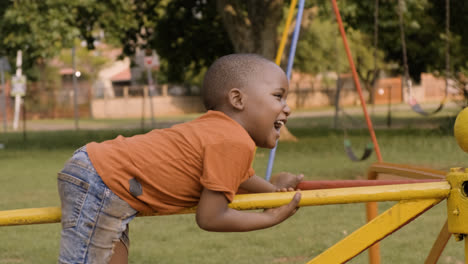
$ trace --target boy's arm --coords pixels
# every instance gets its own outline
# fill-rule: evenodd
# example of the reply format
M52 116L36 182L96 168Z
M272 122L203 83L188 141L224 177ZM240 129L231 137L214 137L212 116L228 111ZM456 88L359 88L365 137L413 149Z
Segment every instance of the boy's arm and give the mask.
M302 174L298 175L291 174L291 173L282 172L276 174L272 176L272 180L271 183L260 177L256 175L254 175L239 185L240 188L251 193L261 193L281 191L294 191L297 185L302 181L304 177Z
M205 188L202 193L197 209L196 216L196 220L199 227L207 231L226 232L236 232L249 231L267 228L275 225L283 221L294 214L297 210L297 207L301 197L300 193L296 193L294 197L290 203L277 208L269 209L262 212L245 212L232 209L228 207L228 201L222 192L213 191Z
M260 177L256 175L253 175L245 181L240 184L239 188L249 192L252 193L262 193L275 192L277 189L277 187L271 183Z

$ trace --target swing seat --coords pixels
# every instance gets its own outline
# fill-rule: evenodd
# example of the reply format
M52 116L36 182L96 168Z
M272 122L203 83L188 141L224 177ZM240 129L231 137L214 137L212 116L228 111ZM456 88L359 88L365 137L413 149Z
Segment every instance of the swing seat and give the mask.
M344 141L344 145L345 151L347 155L352 161L356 162L365 160L368 158L369 158L373 151L374 145L373 147L373 143L369 143L367 144L361 157L360 158L356 155L352 149L351 145L351 141L349 139L345 139Z
M411 106L412 110L424 116L429 116L437 113L443 109L446 99L446 98L443 99L438 107L434 110L430 112L423 110L419 103L413 98L411 98L409 102L410 106Z

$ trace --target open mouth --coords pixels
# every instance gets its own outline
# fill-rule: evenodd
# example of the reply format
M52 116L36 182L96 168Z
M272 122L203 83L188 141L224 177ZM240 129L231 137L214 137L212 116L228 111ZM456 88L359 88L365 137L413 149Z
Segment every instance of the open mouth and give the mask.
M276 130L279 130L283 125L284 127L285 122L282 120L278 120L274 122L274 126Z

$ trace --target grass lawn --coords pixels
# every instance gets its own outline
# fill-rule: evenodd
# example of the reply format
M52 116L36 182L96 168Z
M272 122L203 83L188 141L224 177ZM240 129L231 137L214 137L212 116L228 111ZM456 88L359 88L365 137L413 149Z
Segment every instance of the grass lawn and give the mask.
M256 263L305 263L365 223L365 209L363 204L302 207L295 216L281 224L269 229L245 233L212 233L200 230L195 223L194 215L180 215L156 217L139 217L132 222L130 232L132 243L130 254L130 263L234 263L239 264ZM0 151L0 210L53 206L59 206L55 175L70 156L74 149L92 140L100 141L114 137L119 134L131 135L142 130L114 130L50 131L28 132L25 142L22 133L0 133L0 143L4 143L6 147ZM376 161L375 153L366 161L354 163L348 160L343 150L343 131L333 129L333 116L302 116L289 119L288 128L298 138L299 142L280 142L277 151L274 171L288 171L305 174L307 180L334 179L363 179L370 164ZM425 118L407 113L395 113L392 120L392 129L386 129L386 118L384 114L374 116L377 136L384 161L422 166L446 171L451 167L466 167L466 155L457 146L451 131L454 112L444 112L435 117ZM60 224L0 227L0 264L13 263L55 263L58 250ZM381 242L382 263L423 263L446 218L446 207L444 201L425 214ZM451 239L438 263L463 263L464 256L463 243ZM366 130L355 129L347 131L358 155L369 140ZM258 149L254 164L257 174L263 177L270 150ZM368 263L367 253L358 256L348 263ZM379 203L380 212L395 204L390 202Z

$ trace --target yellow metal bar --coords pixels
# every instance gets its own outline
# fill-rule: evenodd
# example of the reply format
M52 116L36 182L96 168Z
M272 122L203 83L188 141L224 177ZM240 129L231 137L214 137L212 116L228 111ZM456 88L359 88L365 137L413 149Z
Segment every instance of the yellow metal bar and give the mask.
M344 263L357 255L378 241L386 237L438 203L444 199L439 199L414 200L409 200L401 201L394 206L354 232L306 264L337 263Z
M439 234L427 258L426 259L425 264L436 264L438 261L451 235L448 230L448 222L446 221Z
M377 186L317 190L301 191L302 197L299 206L306 206L334 204L358 203L376 201L394 201L414 199L446 198L450 191L450 185L444 181L438 182ZM241 210L245 210L277 207L289 203L295 192L284 192L282 193L246 194L236 196L230 206L232 208Z
M451 168L450 172L447 176L448 181L452 187L450 194L447 201L448 229L450 233L464 235L468 234L468 221L465 220L468 219L468 199L467 195L466 190L468 190L468 168L464 170L460 168Z
M293 17L293 15L297 1L298 0L292 0L289 9L288 16L286 22L285 27L283 31L282 37L278 51L276 56L275 63L278 65L280 65L282 56L289 32L289 28Z
M51 223L60 222L61 212L59 207L47 207L45 208L40 208L22 209L14 210L0 211L0 226L22 225Z
M302 191L302 197L299 206L308 206L334 204L357 203L375 201L395 201L413 199L446 198L450 190L450 186L446 181L425 183L393 185L361 187ZM0 226L10 225L33 224L60 222L60 208L34 208L32 209L25 209L5 211L0 211ZM278 207L286 204L290 202L295 192L279 192L275 193L249 194L236 195L232 203L229 204L230 207L239 210L247 210ZM188 208L176 214L183 214L194 213L197 208ZM141 214L138 216L161 215L155 212L155 214Z

